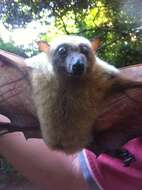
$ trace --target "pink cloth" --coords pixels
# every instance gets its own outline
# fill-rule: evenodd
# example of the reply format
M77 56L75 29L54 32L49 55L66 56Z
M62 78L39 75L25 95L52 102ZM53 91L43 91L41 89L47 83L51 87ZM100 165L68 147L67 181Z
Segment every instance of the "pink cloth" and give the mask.
M105 154L100 155L97 159L95 155L95 154L87 150L83 150L83 152L81 156L80 155L81 163L81 167L83 171L83 173L88 182L89 182L92 189L95 189L95 186L93 186L96 182L100 189L107 190L141 190L142 188L142 138L138 138L128 142L124 147L131 153L135 155L136 161L132 162L130 166L128 167L124 167L123 163L120 159L113 158ZM84 159L84 163L82 162ZM87 175L87 171L88 169L88 173ZM86 164L86 169L85 167Z

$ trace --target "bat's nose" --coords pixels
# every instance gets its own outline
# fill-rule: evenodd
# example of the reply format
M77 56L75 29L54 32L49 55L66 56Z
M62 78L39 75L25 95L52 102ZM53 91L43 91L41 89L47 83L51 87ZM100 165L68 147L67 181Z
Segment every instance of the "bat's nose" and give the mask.
M81 60L77 60L76 63L75 62L72 66L72 74L75 75L82 75L85 71L85 63Z
M87 61L86 57L82 54L77 52L74 52L70 54L67 58L66 62L66 66L67 72L73 76L81 76L86 72L87 68Z

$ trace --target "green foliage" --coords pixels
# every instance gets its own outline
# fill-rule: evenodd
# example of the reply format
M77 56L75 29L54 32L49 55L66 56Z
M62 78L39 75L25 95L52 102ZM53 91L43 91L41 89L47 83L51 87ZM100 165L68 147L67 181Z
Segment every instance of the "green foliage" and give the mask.
M0 2L0 15L4 22L8 26L16 27L23 26L34 19L38 19L43 22L49 25L49 18L54 18L52 23L48 26L47 34L42 34L41 37L42 39L50 41L56 35L62 34L64 33L69 34L82 35L90 39L99 36L102 40L102 45L98 51L99 56L105 60L119 67L133 64L142 63L142 26L142 22L140 18L142 18L142 14L140 13L142 2L139 0L137 0L138 4L133 0L83 0L85 1L77 0L12 0L10 1L6 0Z
M21 45L22 46L16 46L12 40L9 42L4 42L0 37L0 49L13 53L14 53L25 58L35 55L39 52L37 49L33 49L33 46L32 45L27 48L27 46L25 49L25 47Z
M24 47L17 47L13 44L15 43L11 41L12 42L6 42L8 43L4 42L0 37L0 49L13 53L14 53L23 57L27 57L26 52L23 48Z

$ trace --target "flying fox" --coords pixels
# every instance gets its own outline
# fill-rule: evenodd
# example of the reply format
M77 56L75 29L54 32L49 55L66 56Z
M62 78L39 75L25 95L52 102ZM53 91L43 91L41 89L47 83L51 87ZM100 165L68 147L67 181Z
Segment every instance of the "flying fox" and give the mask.
M122 125L116 127L106 122L101 124L100 116L107 110L111 110L110 100L114 97L124 96L126 95L125 91L137 88L141 86L141 82L129 79L118 69L97 57L96 52L98 45L98 41L94 40L90 41L84 37L76 36L60 36L52 41L46 50L37 56L20 61L21 65L13 63L6 65L2 63L2 67L5 67L4 79L1 86L2 87L1 91L8 88L1 96L0 109L1 113L9 117L13 124L19 125L19 128L27 125L30 126L40 126L43 138L46 144L52 149L62 151L68 154L71 154L77 152L86 147L92 150L97 154L107 152L113 155L113 152L121 147L125 143L132 138L139 136L142 130L139 127L136 131L127 129ZM12 79L9 73L10 69L18 75L17 79ZM108 121L111 121L109 116ZM115 110L119 109L117 106Z

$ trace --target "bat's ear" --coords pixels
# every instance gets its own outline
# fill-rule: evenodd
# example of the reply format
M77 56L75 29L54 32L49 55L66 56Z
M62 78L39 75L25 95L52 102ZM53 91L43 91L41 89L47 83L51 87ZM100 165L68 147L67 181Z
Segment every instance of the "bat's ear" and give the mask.
M44 41L38 41L37 43L39 51L42 52L43 52L47 53L49 49L49 45L48 42Z
M92 47L94 51L95 53L96 51L101 45L101 38L99 37L97 37L93 39L92 38L91 43Z

